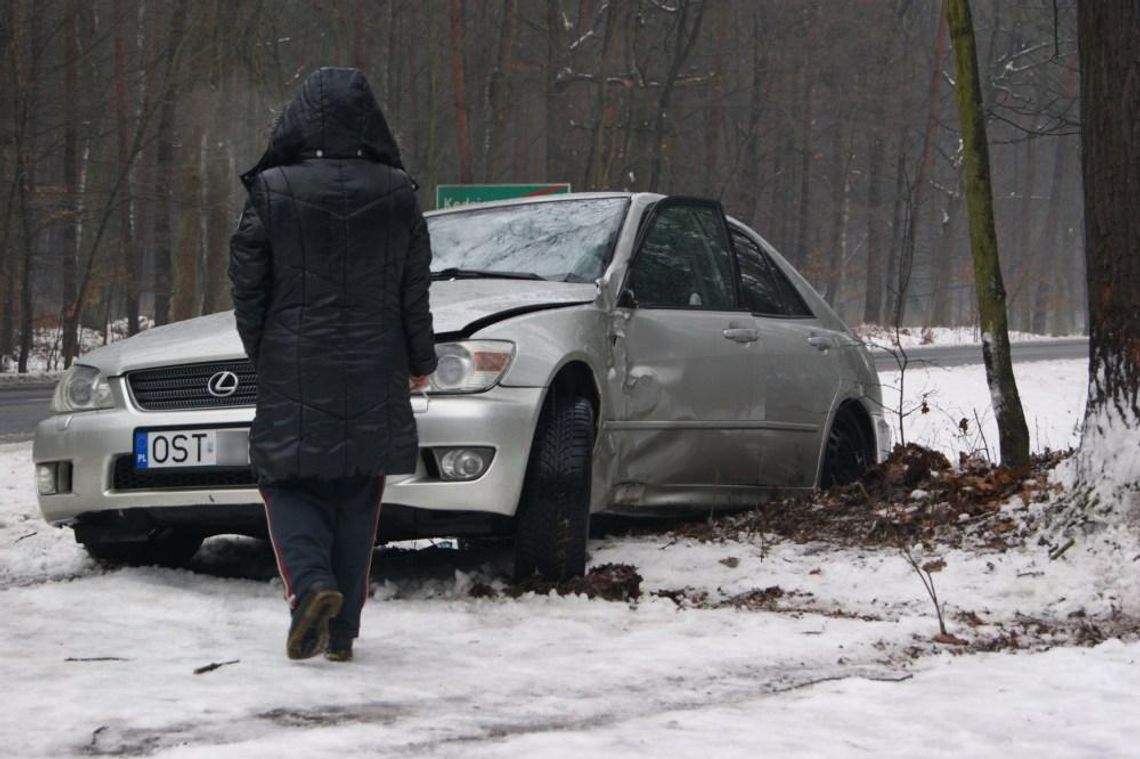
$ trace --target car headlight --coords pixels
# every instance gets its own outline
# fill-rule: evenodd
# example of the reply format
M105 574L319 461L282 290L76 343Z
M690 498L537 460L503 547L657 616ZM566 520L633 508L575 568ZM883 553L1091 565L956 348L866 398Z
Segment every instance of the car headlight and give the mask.
M436 344L438 362L437 368L431 377L430 391L440 393L470 393L484 391L496 384L508 368L515 353L513 342L473 340L460 342Z
M107 380L99 370L93 367L76 364L65 374L57 386L51 404L51 411L57 413L83 411L110 408L113 404L111 389Z

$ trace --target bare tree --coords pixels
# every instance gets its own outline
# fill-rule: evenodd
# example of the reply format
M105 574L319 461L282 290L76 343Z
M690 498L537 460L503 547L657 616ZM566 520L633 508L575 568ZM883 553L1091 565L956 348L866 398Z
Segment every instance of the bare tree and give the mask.
M1081 0L1078 17L1081 95L1082 153L1085 211L1085 246L1088 275L1090 343L1089 391L1084 434L1079 455L1080 477L1086 486L1103 488L1108 496L1119 498L1122 490L1129 489L1133 503L1140 474L1140 259L1140 221L1135 210L1140 207L1140 83L1140 8L1136 2L1102 2Z
M945 9L955 54L956 74L955 90L962 131L965 176L964 189L970 221L970 238L982 335L983 360L998 428L1002 462L1009 466L1024 466L1029 462L1029 436L1012 368L1006 314L1005 293L1000 266L994 222L988 147L972 20L968 0L946 0Z

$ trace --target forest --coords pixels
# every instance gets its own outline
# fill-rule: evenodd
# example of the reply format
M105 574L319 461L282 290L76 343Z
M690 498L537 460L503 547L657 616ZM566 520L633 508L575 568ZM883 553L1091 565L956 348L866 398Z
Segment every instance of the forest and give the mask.
M397 135L405 164L421 186L421 205L432 208L437 184L568 181L575 191L632 190L719 198L729 214L750 224L781 250L849 323L922 327L978 324L962 180L963 152L946 18L937 0L163 0L5 0L0 9L0 296L0 355L6 368L25 370L35 335L55 335L51 353L60 367L78 354L80 328L109 334L113 322L126 331L228 309L228 241L244 198L238 178L263 152L276 113L310 71L322 65L351 65L365 71ZM1049 334L1086 332L1075 1L1065 0L976 0L972 5L988 132L998 239L1012 330Z

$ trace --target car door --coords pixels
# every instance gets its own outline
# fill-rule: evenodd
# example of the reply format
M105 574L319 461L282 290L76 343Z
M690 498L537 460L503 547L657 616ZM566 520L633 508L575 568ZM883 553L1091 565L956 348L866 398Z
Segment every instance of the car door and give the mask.
M752 315L739 307L734 260L723 214L717 202L669 197L655 205L645 220L626 273L624 289L613 322L615 369L620 374L621 386L618 417L605 425L617 447L616 482L658 485L755 485L760 436L752 424L756 367L757 338Z
M760 481L762 485L781 487L812 487L815 483L819 455L829 413L839 386L838 337L821 325L792 284L757 241L740 229L734 227L731 236L740 273L742 300L753 316L761 350L758 371L756 411L763 424L763 439L758 460Z

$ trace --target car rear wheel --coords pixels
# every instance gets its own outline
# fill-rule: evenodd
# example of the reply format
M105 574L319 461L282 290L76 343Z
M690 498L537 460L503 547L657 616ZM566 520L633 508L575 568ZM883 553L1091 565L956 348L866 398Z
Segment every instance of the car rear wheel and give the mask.
M826 490L835 485L843 485L860 479L874 462L873 442L858 412L845 405L839 409L829 431L820 481L820 488Z
M145 566L154 565L175 568L185 567L200 547L204 539L202 535L195 532L167 528L157 530L138 540L122 540L108 541L90 540L82 543L89 555L96 559L110 563L134 566Z
M515 541L515 578L520 581L536 574L547 580L560 581L579 576L585 572L587 540L589 528L589 505L594 434L594 408L589 400L556 387L548 393L536 430L516 518Z

